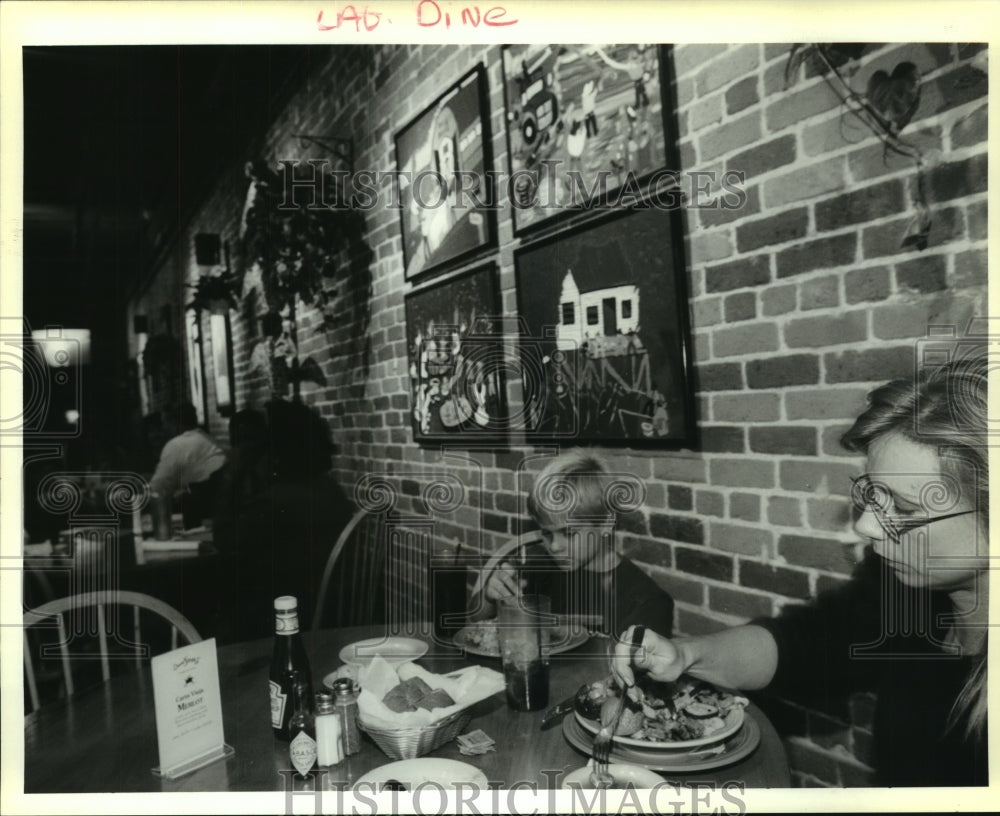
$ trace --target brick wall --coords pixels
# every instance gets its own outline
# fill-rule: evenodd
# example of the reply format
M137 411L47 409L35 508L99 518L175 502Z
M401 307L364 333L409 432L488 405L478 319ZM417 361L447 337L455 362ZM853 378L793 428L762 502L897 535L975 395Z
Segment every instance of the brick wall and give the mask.
M699 634L781 610L845 579L860 553L849 523L848 478L860 467L836 443L874 384L911 370L916 340L933 324L965 325L986 310L986 83L970 63L980 49L972 46L883 46L866 55L850 83L862 90L870 73L910 59L923 73L922 103L904 135L918 142L928 159L927 189L934 219L926 250L899 249L913 210L914 180L910 162L884 154L880 141L856 124L822 79L801 68L785 87L788 45L677 45L674 60L681 171L745 171L747 204L736 210L686 208L684 214L700 442L699 451L605 451L610 467L634 472L648 484L648 504L624 536L624 551L675 596L678 631ZM327 417L340 450L334 469L348 493L365 473L385 473L398 492L397 511L424 514L420 486L442 470L460 476L469 491L467 503L437 520L437 544L490 549L520 528L524 508L517 498L517 472L527 449L447 455L411 442L403 305L404 283L398 211L379 208L367 214L372 263L364 321L323 334L312 314L300 324L301 349L321 361L327 384L304 395ZM318 52L311 78L260 140L260 154L269 160L322 157L322 151L299 145L292 132L347 134L355 140L356 168L393 169L394 133L479 60L487 66L495 165L505 171L507 160L498 46L385 45ZM786 731L797 783L859 785L870 779L870 699L861 697L836 718L771 701L772 717ZM238 156L180 240L200 231L220 232L234 244L247 183ZM268 381L250 362L254 339L234 312L238 406L266 400ZM502 210L498 216L500 280L504 309L515 309L512 215ZM193 278L193 259L181 251L165 274ZM218 416L211 429L225 433Z

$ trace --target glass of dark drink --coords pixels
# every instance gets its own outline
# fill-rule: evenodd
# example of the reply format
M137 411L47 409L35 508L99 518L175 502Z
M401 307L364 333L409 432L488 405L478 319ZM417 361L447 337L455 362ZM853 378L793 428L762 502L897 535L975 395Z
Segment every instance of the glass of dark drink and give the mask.
M548 705L549 693L549 661L546 647L545 634L552 623L550 598L542 595L517 595L499 601L498 620L498 633L508 704L512 709L520 711L532 711L544 708Z

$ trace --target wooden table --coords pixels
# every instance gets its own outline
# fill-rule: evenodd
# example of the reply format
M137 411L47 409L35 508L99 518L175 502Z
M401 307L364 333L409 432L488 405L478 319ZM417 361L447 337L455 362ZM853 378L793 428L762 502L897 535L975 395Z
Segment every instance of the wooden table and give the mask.
M151 679L147 665L141 674L115 677L95 688L80 692L69 700L50 704L25 717L25 792L248 791L284 791L290 767L287 744L272 737L267 680L273 640L267 639L219 648L218 654L226 741L235 748L235 755L177 780L161 780L149 772L158 763ZM466 761L481 769L490 781L507 785L536 782L542 790L557 787L562 774L585 765L588 757L573 748L564 738L561 727L539 730L544 711L519 713L509 710L502 693L474 705L469 730L480 727L498 743L496 752L470 757L462 756L453 741L431 755ZM791 785L785 753L776 731L759 709L750 708L762 731L761 745L747 759L718 770L687 774L684 782L695 783L742 781L748 788L785 787ZM552 705L571 695L583 682L601 677L607 669L601 657L606 641L595 639L576 650L552 657L550 695ZM316 643L309 644L315 686L341 663L337 654L344 645L382 633L371 626L319 632ZM360 752L332 770L323 784L350 783L371 769L391 761L364 735ZM499 660L467 657L451 647L432 645L430 653L419 661L431 672L446 672L474 662L499 670Z
M58 554L24 555L21 565L24 572L24 604L30 608L52 599L83 592L110 589L121 589L146 593L166 602L186 616L204 638L213 635L218 613L218 588L221 568L219 553L211 540L211 531L205 531L191 538L200 542L197 550L146 551L143 564L137 562L132 531L120 531L114 544L102 558L90 552L87 556Z

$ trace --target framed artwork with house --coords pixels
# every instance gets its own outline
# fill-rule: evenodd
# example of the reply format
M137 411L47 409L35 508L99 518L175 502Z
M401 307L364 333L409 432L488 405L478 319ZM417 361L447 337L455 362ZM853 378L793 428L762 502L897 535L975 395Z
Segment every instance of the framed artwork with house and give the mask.
M670 49L652 44L561 45L523 44L504 46L501 53L509 168L507 194L511 199L515 234L547 224L559 217L578 214L596 206L615 207L623 196L645 195L651 183L671 184L673 177L664 171L674 138L671 126L673 111L665 69ZM658 180L654 174L658 169L665 172Z
M496 244L496 223L492 177L491 141L489 128L487 86L484 67L480 63L436 100L395 136L395 146L398 171L402 238L406 281L450 263L456 263Z
M518 311L531 339L521 344L523 370L537 372L533 390L537 403L529 417L531 438L627 445L690 446L694 441L695 417L690 357L691 350L686 283L678 212L650 207L633 211L620 211L573 227L516 251L515 262Z
M495 264L489 263L407 294L405 300L407 352L413 438L419 443L447 442L506 443L507 409L502 321L500 316L497 270Z

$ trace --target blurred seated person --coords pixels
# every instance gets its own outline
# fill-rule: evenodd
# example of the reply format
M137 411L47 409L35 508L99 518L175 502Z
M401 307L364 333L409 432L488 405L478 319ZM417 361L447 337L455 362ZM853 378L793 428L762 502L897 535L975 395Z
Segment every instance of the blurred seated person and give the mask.
M648 575L617 550L618 520L613 507L614 479L600 459L584 449L572 449L550 460L535 480L528 497L528 512L541 531L541 543L520 548L488 575L481 596L472 598L472 618L496 617L496 600L523 592L550 596L552 613L584 616L591 619L590 628L611 635L636 622L673 631L673 599Z
M168 496L181 503L185 529L199 526L205 518L212 518L221 469L226 462L226 454L205 431L198 426L196 409L190 402L181 404L177 418L180 426L180 433L167 441L163 448L155 471L150 481L150 488L154 496Z
M226 562L227 597L222 640L233 641L264 637L273 634L273 599L280 595L294 595L299 601L300 626L310 625L320 578L333 544L354 511L336 480L329 474L335 449L327 423L314 409L302 403L274 400L265 406L265 431L262 444L262 459L254 460L252 449L257 442L243 438L238 456L246 454L248 473L236 474L226 483L229 493L220 497L218 521L224 533L214 538ZM232 516L223 520L227 507ZM257 479L266 476L262 485Z

